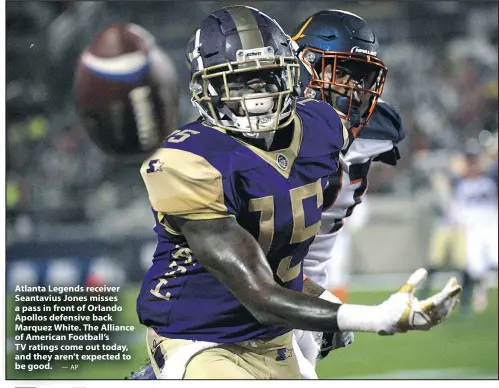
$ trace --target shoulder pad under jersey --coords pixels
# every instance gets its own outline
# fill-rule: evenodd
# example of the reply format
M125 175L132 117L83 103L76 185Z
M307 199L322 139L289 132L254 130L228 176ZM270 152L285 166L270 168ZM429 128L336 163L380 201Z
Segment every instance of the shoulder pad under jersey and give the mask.
M377 104L368 124L368 125L361 129L357 137L365 139L382 140L391 140L396 144L404 139L406 134L405 128L399 115L393 106L380 99Z
M192 122L169 135L161 147L142 164L141 173L153 209L158 212L191 220L213 219L229 217L237 213L237 201L232 184L232 167L230 163L230 151L238 144L224 133L198 122Z

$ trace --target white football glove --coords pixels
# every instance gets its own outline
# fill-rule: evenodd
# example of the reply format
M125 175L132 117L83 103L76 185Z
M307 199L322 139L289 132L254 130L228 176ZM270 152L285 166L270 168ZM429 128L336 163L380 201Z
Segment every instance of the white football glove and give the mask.
M443 290L435 295L424 300L420 301L414 296L414 292L422 283L426 279L427 271L421 268L413 273L405 284L394 294L383 303L375 307L379 314L380 320L377 332L381 335L391 335L395 333L404 333L410 330L427 330L439 324L448 317L455 308L459 301L458 296L462 289L455 278L451 278L447 283Z
M382 335L390 335L396 333L404 333L409 330L428 330L443 321L454 309L459 301L458 296L462 289L455 278L450 279L442 291L425 300L419 301L414 295L414 291L426 278L426 270L422 268L414 272L404 286L380 305L374 306L368 306L349 304L344 304L339 307L337 320L339 331L358 331L373 332Z

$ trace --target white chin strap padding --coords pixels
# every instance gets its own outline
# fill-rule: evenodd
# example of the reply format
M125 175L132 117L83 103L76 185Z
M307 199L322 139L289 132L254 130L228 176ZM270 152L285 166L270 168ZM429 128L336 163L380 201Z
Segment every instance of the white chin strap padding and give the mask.
M273 107L274 102L272 97L261 97L263 98L258 98L246 100L242 106L246 109L248 113L257 114L261 114L270 112Z

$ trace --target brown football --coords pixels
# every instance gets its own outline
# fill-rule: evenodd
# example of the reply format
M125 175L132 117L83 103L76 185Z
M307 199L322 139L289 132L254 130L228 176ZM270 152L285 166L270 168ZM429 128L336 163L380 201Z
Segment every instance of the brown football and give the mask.
M100 149L109 154L117 156L135 156L148 155L159 147L166 136L178 127L178 91L176 70L167 53L159 48L151 34L141 27L133 24L115 24L110 26L97 36L81 54L75 74L74 89L75 98L82 125L90 137Z

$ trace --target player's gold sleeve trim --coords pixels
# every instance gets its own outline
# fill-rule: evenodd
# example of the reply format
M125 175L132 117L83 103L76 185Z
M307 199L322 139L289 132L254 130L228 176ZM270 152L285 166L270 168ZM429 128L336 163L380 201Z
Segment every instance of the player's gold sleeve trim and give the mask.
M150 201L153 209L164 214L176 216L190 220L198 220L231 217L224 202L224 193L221 173L216 169L204 158L196 154L182 150L166 148L162 148L145 161L141 168L141 174L147 189ZM159 160L160 169L151 172L151 161Z
M162 213L163 212L158 212L157 216L158 218L159 224L163 226L168 233L178 236L180 236L182 235L181 231L176 230L168 221L166 218L166 214Z

